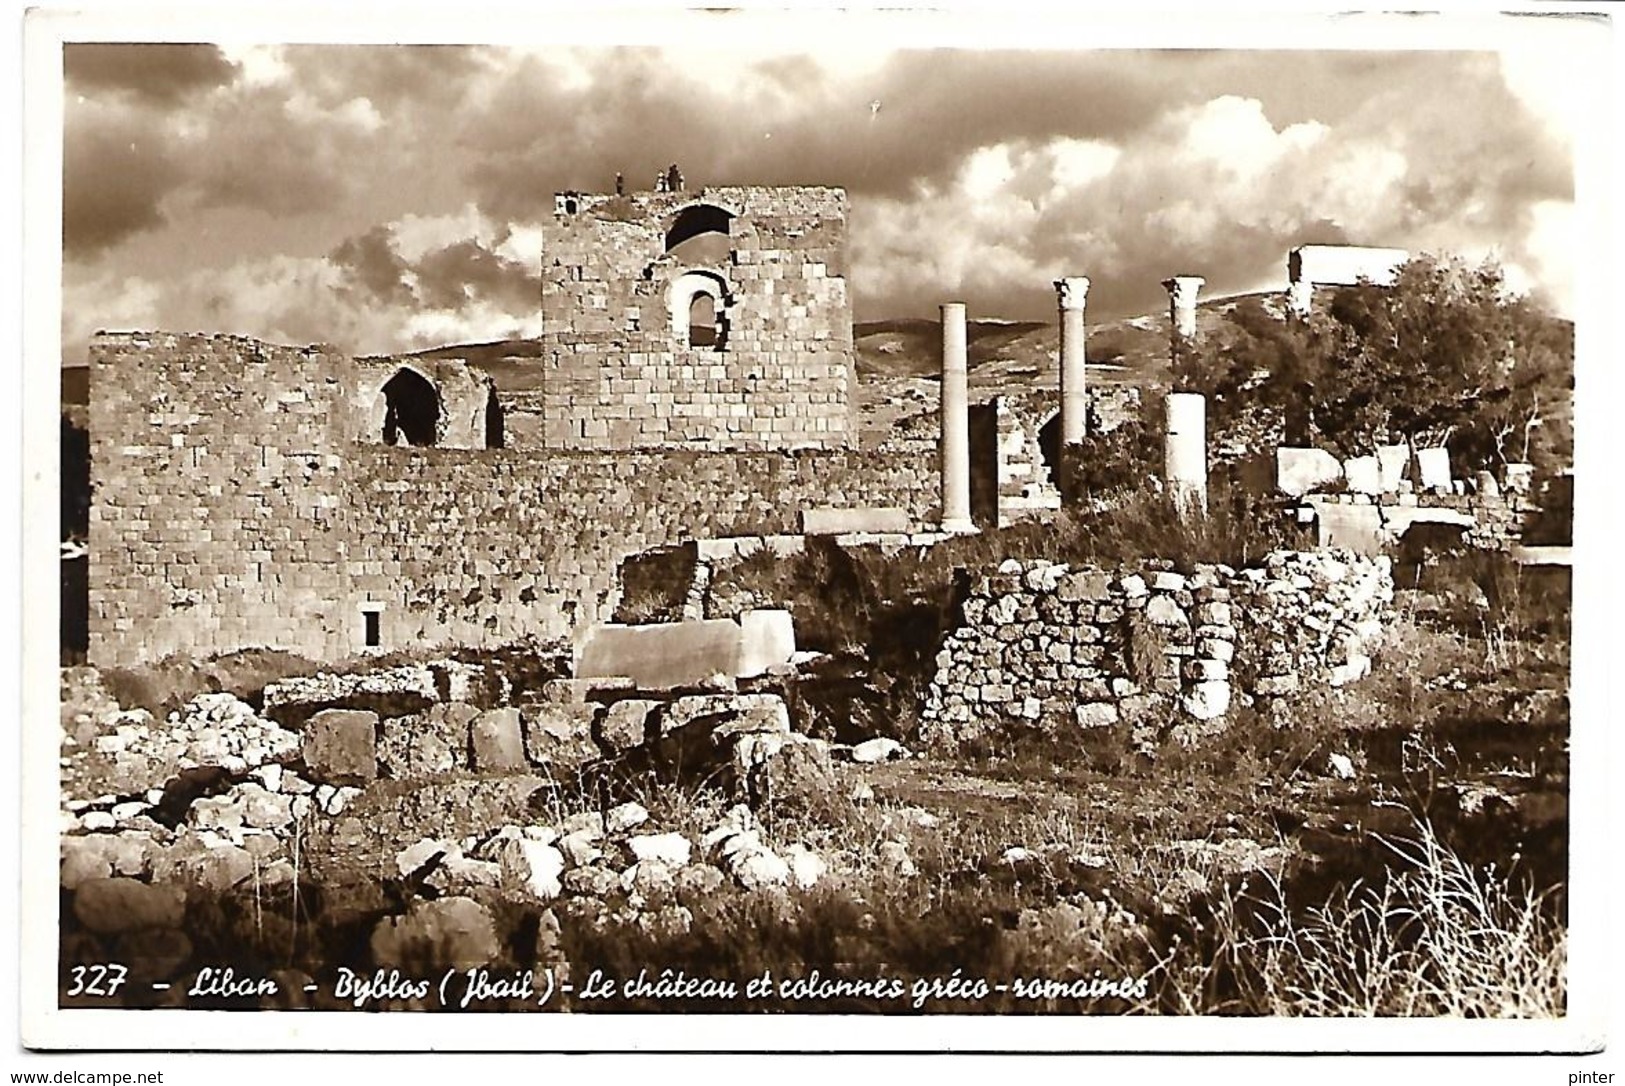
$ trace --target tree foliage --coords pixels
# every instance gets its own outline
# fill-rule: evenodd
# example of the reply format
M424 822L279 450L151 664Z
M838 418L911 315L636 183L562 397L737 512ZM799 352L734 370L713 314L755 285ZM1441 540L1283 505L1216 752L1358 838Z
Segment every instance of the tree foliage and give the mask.
M1176 360L1175 381L1209 396L1212 425L1222 427L1247 410L1269 409L1284 417L1287 441L1326 444L1346 456L1367 453L1377 444L1448 445L1457 464L1486 466L1523 460L1553 466L1572 460L1573 326L1508 290L1501 268L1491 261L1473 267L1458 259L1423 256L1404 264L1390 288L1366 284L1339 289L1308 321L1280 321L1253 298L1238 304L1226 334L1189 359Z

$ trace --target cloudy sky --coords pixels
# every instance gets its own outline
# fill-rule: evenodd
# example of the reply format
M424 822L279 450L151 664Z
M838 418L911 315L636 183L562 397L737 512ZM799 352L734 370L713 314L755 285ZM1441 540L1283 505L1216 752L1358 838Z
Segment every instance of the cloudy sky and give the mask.
M675 160L693 188L706 184L839 184L851 193L852 290L859 319L932 315L941 300L965 300L975 316L1054 319L1053 277L1089 274L1091 313L1117 317L1166 305L1158 280L1175 273L1205 274L1210 294L1285 286L1285 251L1304 242L1344 242L1498 256L1519 288L1538 292L1565 314L1572 305L1576 114L1559 64L1498 52L892 50L876 43L828 50L397 46L213 46L69 44L64 55L63 358L77 361L95 328L214 330L375 352L534 333L539 222L557 189L608 190L617 171L640 188Z

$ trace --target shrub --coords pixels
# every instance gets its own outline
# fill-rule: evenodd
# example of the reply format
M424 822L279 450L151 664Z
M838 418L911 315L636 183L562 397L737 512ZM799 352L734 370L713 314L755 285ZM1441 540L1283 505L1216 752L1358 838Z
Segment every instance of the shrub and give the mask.
M1188 571L1196 564L1226 564L1237 567L1255 564L1272 551L1294 543L1290 528L1273 502L1221 486L1211 487L1207 514L1182 511L1172 495L1147 486L1118 494L1111 503L1057 519L1054 556L1066 561L1111 567L1122 564L1141 566L1149 555L1172 561L1176 568Z

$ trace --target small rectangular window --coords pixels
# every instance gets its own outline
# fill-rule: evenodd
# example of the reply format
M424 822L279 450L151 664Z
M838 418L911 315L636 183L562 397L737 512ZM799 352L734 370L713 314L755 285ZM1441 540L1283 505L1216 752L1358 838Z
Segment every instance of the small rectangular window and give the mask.
M368 610L363 612L364 626L364 645L368 648L376 648L381 646L380 623L380 612L376 610Z

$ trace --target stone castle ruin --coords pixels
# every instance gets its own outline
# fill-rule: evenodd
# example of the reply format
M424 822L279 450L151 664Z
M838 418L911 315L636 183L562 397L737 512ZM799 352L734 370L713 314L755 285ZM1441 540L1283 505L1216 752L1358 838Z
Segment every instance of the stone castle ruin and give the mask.
M626 559L692 541L831 533L927 542L1058 508L1055 466L1040 449L1046 432L1071 445L1096 421L1139 409L1117 390L1085 387L1085 277L1058 280L1059 410L968 402L964 305L943 306L941 405L918 422L877 435L857 428L845 191L818 187L720 187L686 191L679 174L650 192L559 193L541 247L541 338L502 360L425 355L353 358L324 347L289 348L223 334L103 333L92 344L89 661L102 666L271 646L325 662L368 652L450 645L576 640L614 614ZM1205 503L1207 469L1201 397L1169 397L1164 476L1177 493ZM1172 351L1194 335L1199 276L1169 279ZM1294 290L1327 274L1317 246L1294 251Z
M99 664L272 645L324 661L378 648L567 637L613 610L617 566L626 556L691 538L799 532L804 509L887 507L915 526L937 522L935 445L918 441L883 451L858 448L848 420L854 371L846 261L846 198L840 189L751 187L621 194L560 193L542 245L540 357L513 360L498 372L460 359L351 358L321 347L288 348L225 335L126 333L100 335L91 348L94 497L91 519L89 658Z

